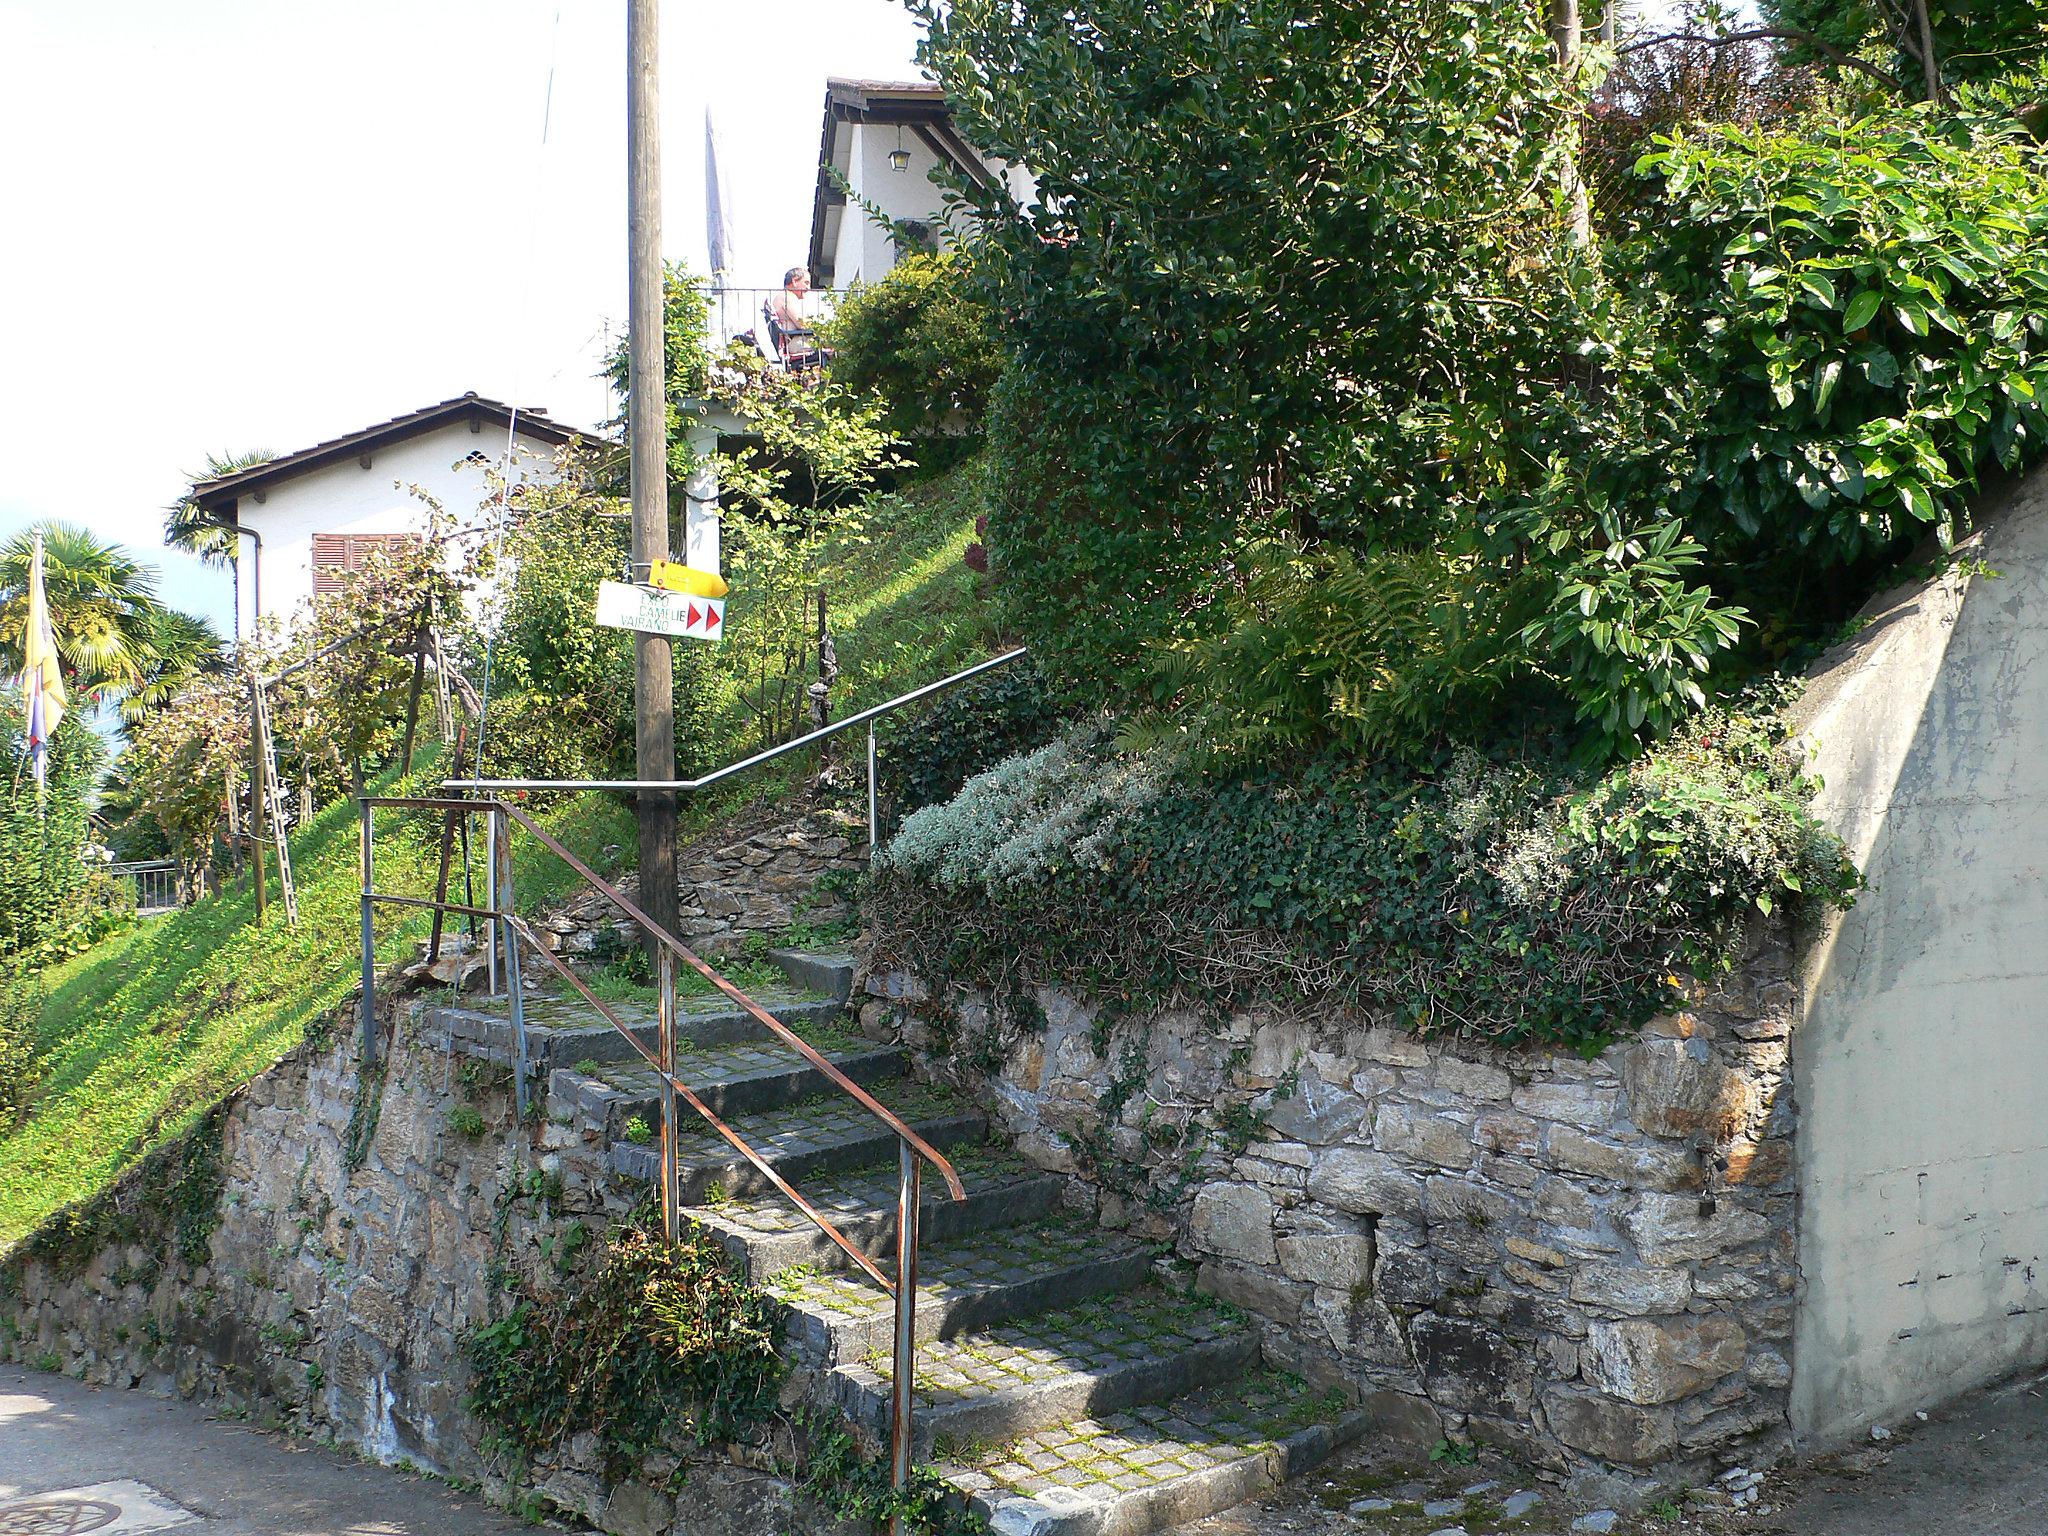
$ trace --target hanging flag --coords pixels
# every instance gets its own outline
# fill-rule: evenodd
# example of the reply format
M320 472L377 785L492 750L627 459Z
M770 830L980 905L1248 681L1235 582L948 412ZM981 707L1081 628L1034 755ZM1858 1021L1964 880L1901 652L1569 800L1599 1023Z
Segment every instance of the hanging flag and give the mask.
M21 682L26 718L26 738L32 757L39 800L46 792L48 750L68 702L45 593L43 537L39 532L34 537L28 589L28 611Z
M714 288L722 288L732 265L732 241L729 220L730 195L720 168L717 149L717 136L710 107L707 102L704 119L705 163L705 214L710 278Z

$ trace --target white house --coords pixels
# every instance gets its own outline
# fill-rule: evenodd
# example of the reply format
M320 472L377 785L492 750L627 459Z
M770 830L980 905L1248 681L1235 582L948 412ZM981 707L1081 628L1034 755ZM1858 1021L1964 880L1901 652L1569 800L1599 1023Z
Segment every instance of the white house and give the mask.
M931 182L930 173L940 165L984 184L1005 183L1020 201L1029 201L1036 191L1031 173L980 154L959 135L940 86L925 82L881 82L836 78L828 79L808 263L817 288L843 288L857 282L877 280L893 268L901 254L894 235L840 188L840 176L857 197L877 205L891 220L908 226L925 246L935 249L944 243L942 189Z
M558 477L555 451L581 435L537 410L519 409L470 393L195 486L191 498L208 517L238 531L236 634L248 634L265 617L285 623L315 594L330 588L374 550L426 533L429 511L414 487L434 498L472 540L496 517L486 473L504 461L510 436L512 454L506 477L512 485L553 483ZM469 552L458 538L449 544L451 566Z

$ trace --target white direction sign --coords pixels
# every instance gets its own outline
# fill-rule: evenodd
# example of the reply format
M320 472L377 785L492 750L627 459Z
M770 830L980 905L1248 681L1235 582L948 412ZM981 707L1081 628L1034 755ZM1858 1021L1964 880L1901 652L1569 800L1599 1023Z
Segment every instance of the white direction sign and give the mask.
M620 582L606 581L599 584L596 603L596 623L608 627L667 635L672 637L717 640L723 636L725 600L657 590Z

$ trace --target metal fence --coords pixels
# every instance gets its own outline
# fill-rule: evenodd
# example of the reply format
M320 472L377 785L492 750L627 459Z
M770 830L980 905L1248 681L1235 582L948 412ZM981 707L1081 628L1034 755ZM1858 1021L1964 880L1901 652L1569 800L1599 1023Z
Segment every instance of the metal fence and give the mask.
M770 361L781 361L771 341L765 307L783 293L782 288L703 287L698 289L708 304L708 332L714 346L721 349L735 338L751 334L757 349ZM805 298L802 311L809 323L814 326L831 319L836 296L830 290L812 290Z
M106 866L107 876L118 886L125 886L134 893L136 911L141 915L154 915L177 910L185 904L178 862L173 859L114 863Z

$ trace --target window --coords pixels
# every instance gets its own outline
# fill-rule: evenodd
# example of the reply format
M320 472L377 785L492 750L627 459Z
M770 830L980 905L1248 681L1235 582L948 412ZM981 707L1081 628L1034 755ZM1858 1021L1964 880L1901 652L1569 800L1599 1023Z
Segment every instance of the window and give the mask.
M905 220L899 222L890 233L900 255L905 255L917 252L936 253L939 248L939 236L937 226L932 222L920 220Z
M400 534L314 534L312 541L313 588L315 596L340 590L347 574L364 568L372 555L380 553L394 554L404 547L418 543L416 535Z

